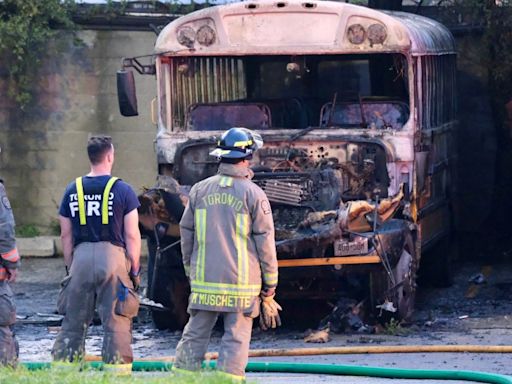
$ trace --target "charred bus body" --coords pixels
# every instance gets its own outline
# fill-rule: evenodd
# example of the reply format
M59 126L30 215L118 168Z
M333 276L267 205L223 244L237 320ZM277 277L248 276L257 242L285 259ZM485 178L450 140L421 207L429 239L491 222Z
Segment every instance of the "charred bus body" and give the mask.
M202 9L173 21L162 30L156 42L154 66L139 66L139 72L156 73L157 85L156 119L158 126L156 145L160 175L172 177L181 185L181 193L196 182L216 173L217 161L207 155L215 145L213 138L234 125L259 131L266 143L253 159L254 180L266 193L273 207L280 272L280 297L332 300L349 292L374 307L381 305L406 319L413 311L417 272L422 254L448 236L450 229L450 181L452 177L455 118L455 73L456 57L453 37L445 27L429 19L404 13L382 12L349 4L324 1L298 2L251 1ZM136 114L130 72L120 71L120 106L125 115ZM125 60L126 67L137 64L132 60Z

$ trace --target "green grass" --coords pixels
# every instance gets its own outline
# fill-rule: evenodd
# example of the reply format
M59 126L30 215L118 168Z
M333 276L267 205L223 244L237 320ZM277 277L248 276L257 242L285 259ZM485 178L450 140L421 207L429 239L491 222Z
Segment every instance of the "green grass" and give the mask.
M35 237L40 235L40 232L36 225L32 224L23 224L25 225L16 226L16 235L20 237Z
M29 370L21 366L16 369L4 368L0 368L0 384L14 383L41 384L105 384L109 383L158 384L162 383L185 384L220 384L231 383L231 380L227 379L214 371L210 370L203 371L196 374L175 376L170 372L134 372L131 376L117 377L113 374L91 369L80 371L76 367L76 370L51 369Z
M55 219L52 219L49 224L48 231L49 235L58 236L60 235L60 224L59 220Z
M404 336L410 333L410 330L407 329L403 327L401 322L393 318L389 320L389 322L385 324L384 331L385 334L395 336Z

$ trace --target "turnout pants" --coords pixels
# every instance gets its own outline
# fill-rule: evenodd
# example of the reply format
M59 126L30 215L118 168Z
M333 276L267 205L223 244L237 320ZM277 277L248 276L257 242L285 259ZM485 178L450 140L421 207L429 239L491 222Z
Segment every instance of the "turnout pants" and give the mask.
M53 360L71 362L83 357L85 353L85 339L88 327L93 318L95 307L97 307L104 331L102 351L102 358L105 363L112 364L130 363L134 360L131 345L132 335L132 318L137 314L139 305L138 298L133 290L133 285L129 277L130 263L126 257L124 249L113 245L108 242L80 243L74 251L72 263L69 274L63 281L58 305L60 313L64 314L63 323L52 350Z
M16 310L13 298L13 294L11 289L6 281L0 281L0 365L16 365L18 354L18 345L11 327L15 323L16 317Z
M251 337L253 320L249 315L241 312L217 312L201 310L189 310L191 315L189 320L184 329L182 337L176 349L176 358L173 366L176 371L183 370L191 371L200 369L210 340L211 332L220 314L223 318L224 326L224 333L221 342L217 366L218 370L222 371L230 375L234 379L244 379L245 375L245 370L248 360L249 345Z

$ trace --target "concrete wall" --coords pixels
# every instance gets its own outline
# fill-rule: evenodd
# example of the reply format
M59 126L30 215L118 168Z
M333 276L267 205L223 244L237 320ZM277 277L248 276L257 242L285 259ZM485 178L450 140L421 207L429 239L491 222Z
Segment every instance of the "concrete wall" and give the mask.
M64 189L69 181L89 171L85 147L88 136L94 132L112 135L116 148L116 161L113 173L128 182L138 191L143 186L151 186L155 180L156 168L154 145L155 127L151 124L150 111L150 100L156 96L154 76L136 76L140 116L127 119L119 114L116 91L116 72L120 67L121 57L151 53L156 35L151 32L103 31L82 31L78 34L83 43L76 45L68 35L63 35L53 41L48 48L48 57L43 60L39 69L39 85L34 106L22 113L4 98L0 98L0 177L4 179L18 225L34 223L41 227L44 233L50 233L55 226L58 207ZM4 80L0 92L5 96L6 89Z

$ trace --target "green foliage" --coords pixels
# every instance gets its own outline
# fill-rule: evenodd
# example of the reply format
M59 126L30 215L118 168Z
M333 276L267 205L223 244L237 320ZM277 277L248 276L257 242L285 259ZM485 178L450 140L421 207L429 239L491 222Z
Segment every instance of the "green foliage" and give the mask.
M494 103L496 107L494 113L498 115L496 119L500 125L504 120L503 111L503 107L512 97L512 59L512 0L502 0L498 1L490 0L457 0L454 5L457 8L463 9L465 15L472 25L482 27L485 45L483 51L479 53L480 64L487 69L489 84ZM475 38L470 34L469 39Z
M401 322L393 318L391 318L389 322L385 324L385 333L389 335L398 336L404 335L410 332L402 326Z
M499 106L504 106L506 102L512 99L512 13L510 6L512 2L504 0L501 6L493 4L488 4L485 9L487 27L485 34L487 45L489 49L488 66L491 87L495 94L496 100ZM504 110L494 111L500 114L500 120L504 120Z
M33 89L38 69L42 56L47 49L47 43L58 33L54 27L69 29L74 26L70 14L74 6L74 1L70 0L61 1L57 0L5 0L0 3L0 50L1 64L8 74L8 97L23 109L31 102Z
M482 28L483 46L480 50L475 52L475 61L486 75L490 97L492 116L495 128L495 136L497 144L496 153L496 165L495 172L496 184L493 191L494 211L491 215L497 230L502 230L507 227L508 217L507 211L500 208L509 202L512 191L512 170L510 166L512 159L512 145L511 134L512 123L508 115L506 105L512 101L512 0L459 0L473 12L473 19L478 21ZM466 38L471 39L472 35ZM467 46L471 46L470 42Z
M78 367L75 369L47 369L30 371L23 367L20 367L15 370L7 368L0 368L0 382L4 383L51 384L56 383L79 384L100 384L115 383L138 384L165 384L169 383L182 384L218 384L231 383L232 381L214 372L208 371L186 376L174 376L171 372L147 373L138 372L126 377L115 376L115 374L92 370L79 371Z
M203 2L199 2L191 1L189 4L181 2L178 0L172 0L165 4L167 9L169 13L178 15L182 15L187 14L194 11L212 6L217 5L218 1L216 0L207 0Z
M35 237L40 235L40 232L36 225L32 224L24 224L26 225L17 226L16 229L16 235L19 237Z
M48 231L50 235L56 236L60 235L60 224L59 220L55 219L52 218L49 225Z
M107 0L104 4L92 4L85 8L85 11L83 15L88 18L91 18L99 15L104 16L109 18L113 18L124 13L127 5L127 0L119 0L115 1L111 0Z

